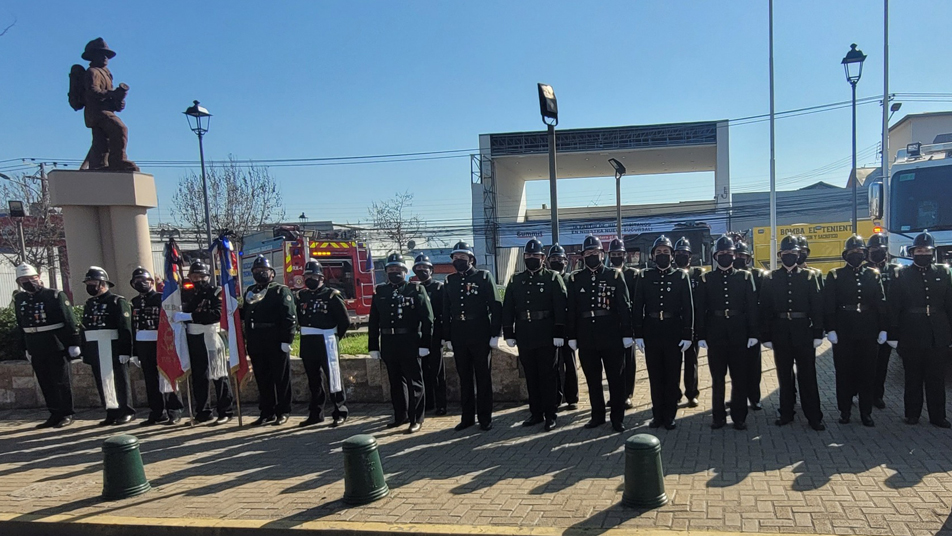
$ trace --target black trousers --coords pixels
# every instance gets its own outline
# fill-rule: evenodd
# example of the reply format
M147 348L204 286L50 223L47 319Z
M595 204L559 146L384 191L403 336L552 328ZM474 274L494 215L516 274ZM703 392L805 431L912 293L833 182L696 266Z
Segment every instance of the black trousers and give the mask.
M161 421L167 418L178 418L181 414L184 406L175 392L167 393L162 393L159 386L159 371L157 365L157 343L153 341L134 341L135 353L139 360L142 369L150 412L149 419L155 421Z
M709 366L712 378L712 399L713 419L716 423L726 421L726 409L725 405L726 389L726 377L729 371L731 382L731 394L730 398L731 416L732 422L741 423L745 421L748 411L746 402L748 397L747 392L750 354L745 342L716 341L708 341L708 356Z
M612 423L622 423L624 418L625 404L624 350L618 349L579 348L579 357L588 387L592 420L604 422L606 415L606 405L603 392L602 377L603 367L607 379L612 406L610 418Z
M117 419L127 415L135 415L135 411L132 407L132 390L128 374L127 365L119 362L119 357L115 352L112 358L113 364L113 378L115 385L117 400L119 405L118 409L107 409L106 414L106 419ZM90 363L95 380L101 403L105 406L105 399L104 397L100 363L98 357Z
M748 402L753 405L761 402L762 358L762 349L759 343L748 349L747 348L748 356L747 385L746 393Z
M557 377L557 406L564 402L567 404L577 404L579 401L579 383L576 365L576 358L575 353L567 344L559 349L559 359Z
M672 341L649 339L645 341L645 354L651 395L653 419L666 423L674 420L677 413L677 403L681 396L680 383L682 356L679 345L679 341Z
M921 415L923 404L923 387L930 422L935 423L940 422L946 418L946 405L945 382L947 362L949 355L947 348L913 348L903 347L900 353L903 363L905 374L905 387L904 396L905 418L918 419Z
M812 423L822 421L823 416L820 406L815 366L816 352L811 339L807 339L805 344L796 345L780 344L774 343L774 355L780 388L780 418L785 419L792 419L795 414L794 407L796 402L797 392L795 384L799 386L801 406L808 421ZM796 376L793 369L796 363Z
M692 344L683 354L683 360L684 398L690 399L699 397L698 376L698 350L697 341L693 340ZM681 399L681 394L679 389L678 401Z
M330 366L325 343L324 335L302 335L300 339L300 354L307 376L310 393L309 414L311 418L324 419L324 408L329 394L334 406L332 417L337 418L346 418L348 414L344 390L336 393L330 393Z
M877 352L876 369L873 392L874 400L879 400L883 399L885 392L885 383L888 370L888 366L892 351L892 347L885 343L880 345Z
M460 392L463 422L474 422L478 419L481 424L489 424L492 420L493 390L491 372L491 349L487 340L484 344L470 344L460 341L452 341L454 357L460 382Z
M383 335L381 345L381 356L387 368L390 385L391 400L394 412L394 418L396 422L423 423L425 411L425 398L423 372L418 344L415 344L416 337L412 337L408 342L407 336L393 335Z
M208 373L209 366L208 355L203 335L196 335L188 334L187 338L192 374L192 388L194 397L195 417L199 420L204 420L211 416ZM216 412L218 417L231 416L233 412L234 397L232 393L229 377L213 380L216 398ZM259 390L261 385L259 381Z
M250 357L254 375L259 391L259 408L261 417L269 417L290 414L292 397L290 374L290 355L282 350L280 341L275 340L270 344L266 345L259 343L253 346L259 351L250 353Z
M624 364L625 391L626 399L633 397L636 378L635 346L630 347L625 349Z
M31 363L51 417L66 417L74 414L70 377L70 367L65 352L37 353L31 355Z
M524 370L529 398L529 409L532 416L552 419L556 418L557 398L558 356L556 347L552 345L525 350L519 347L519 358Z
M447 402L445 369L442 351L442 346L439 342L431 347L430 351L430 355L422 359L424 379L425 399L425 409L429 410L438 409L446 411L447 406Z
M845 416L849 416L851 412L853 395L858 393L860 414L866 416L870 415L872 411L876 365L878 354L878 344L875 339L841 339L832 347L835 370L836 394L838 410Z

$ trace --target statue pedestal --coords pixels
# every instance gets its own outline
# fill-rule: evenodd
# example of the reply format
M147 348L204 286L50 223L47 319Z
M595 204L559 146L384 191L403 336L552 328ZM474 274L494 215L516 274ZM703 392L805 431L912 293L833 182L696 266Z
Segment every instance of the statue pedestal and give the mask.
M52 205L62 207L70 271L69 283L76 301L80 302L85 299L83 279L88 268L94 265L105 269L116 286L114 291L129 298L137 294L129 283L132 271L140 265L154 274L147 210L158 205L153 175L135 172L57 171L49 173L49 189Z

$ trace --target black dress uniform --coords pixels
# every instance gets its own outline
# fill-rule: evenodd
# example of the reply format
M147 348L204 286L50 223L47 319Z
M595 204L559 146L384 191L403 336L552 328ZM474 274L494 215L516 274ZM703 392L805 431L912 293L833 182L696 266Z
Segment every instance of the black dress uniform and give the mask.
M576 352L566 344L557 349L559 354L559 359L557 375L557 406L563 403L567 404L571 410L575 408L579 400L579 383L576 356ZM550 269L558 273L565 283L568 279L569 273L565 251L560 245L555 244L550 248L547 261ZM561 263L560 267L553 263Z
M683 378L684 386L683 397L689 401L689 406L696 407L695 402L700 393L699 389L698 338L694 338L690 347L683 352ZM690 266L691 253L691 244L687 238L683 237L676 242L674 256L677 261L679 252L687 252L687 262L684 266L676 265L688 274L691 285L692 295L697 289L701 276L705 272L704 268L697 266ZM682 395L679 394L679 402Z
M212 419L209 392L209 380L214 385L216 400L216 416L222 420L232 417L233 411L234 397L228 375L219 378L209 379L210 366L209 353L217 350L208 347L205 331L212 330L215 337L219 337L218 332L222 311L222 288L214 286L207 282L195 284L193 289L183 293L183 312L191 315L191 321L186 325L187 333L187 340L192 372L192 386L195 399L195 419L199 422L205 422ZM225 367L231 366L226 362Z
M430 410L436 409L438 415L446 415L447 403L445 369L443 357L443 346L442 341L444 340L442 316L443 312L443 283L436 281L432 277L421 283L427 293L434 316L433 325L433 332L429 355L423 359L425 398L425 409Z
M503 304L502 320L504 339L516 339L519 357L525 373L529 400L530 419L525 424L535 424L545 421L548 429L555 425L557 401L557 379L558 357L554 338L564 339L566 322L567 292L561 277L553 271L543 267L534 272L527 270L514 275L507 286ZM537 242L538 252L542 253L542 244Z
M162 392L160 385L160 375L157 363L157 337L160 315L162 308L162 295L153 289L132 298L132 326L134 334L134 350L142 369L150 413L146 423L159 423L179 420L184 406L175 392ZM162 382L168 382L163 377ZM133 278L137 277L134 271Z
M616 269L620 270L624 277L630 300L634 297L638 277L640 277L640 270L624 266L625 256L613 256L612 253L617 253L626 254L624 243L621 239L616 238L611 241L609 248L609 256L606 260L608 265ZM635 348L633 345L625 348L624 366L625 390L626 398L625 402L627 410L632 407L630 398L633 396L636 376Z
M296 298L297 316L301 329L300 356L304 365L311 395L309 407L309 419L319 422L324 419L324 407L327 397L325 381L329 387L330 397L334 405L332 416L335 420L346 419L348 413L343 386L335 393L331 382L331 365L328 355L325 337L332 336L339 341L350 327L350 319L340 291L330 288L325 284L316 289L303 289L298 292ZM334 330L334 336L327 333L308 333L312 330ZM340 377L339 362L335 374Z
M749 368L747 374L747 398L751 409L762 410L761 403L762 395L761 391L762 371L762 346L758 344L747 349L749 356L748 360ZM759 315L760 298L763 282L769 272L761 268L749 265L746 258L735 259L735 269L747 271L751 274L755 289L755 294L758 305L758 317ZM750 255L749 247L743 242L739 242L734 245L736 254Z
M491 274L485 270L479 270L471 265L475 257L467 243L457 243L453 251L469 253L471 260L470 268L447 275L443 288L443 335L451 344L460 381L462 413L460 428L473 424L478 420L483 429L491 428L493 398L491 368L491 352L490 339L499 337L502 323L501 314L502 304Z
M105 424L114 424L120 421L128 422L130 416L135 416L135 411L132 407L132 390L128 374L127 363L120 362L120 356L131 356L133 341L130 304L126 299L107 290L104 294L89 298L85 304L82 322L83 350L83 361L91 366L101 401L107 407ZM100 336L103 343L109 345L111 356L112 376L106 378L102 377L102 366L100 360ZM110 399L114 397L116 407L110 408Z
M80 344L77 323L65 293L54 289L43 288L35 292L17 292L14 297L14 306L18 328L22 335L25 349L31 355L31 363L50 414L49 424L54 425L73 415L74 411L71 389L68 348Z
M875 407L885 408L884 396L885 392L885 383L891 354L893 349L886 342L878 346L873 393L873 402ZM867 263L869 267L878 269L885 296L888 302L891 284L897 279L901 266L889 263L884 250L882 260L878 262L871 256L874 252L870 251L871 257ZM875 247L887 248L887 240L884 234L878 233L870 237L867 245L871 249Z
M387 367L394 415L393 427L409 422L411 426L423 424L425 411L424 384L420 349L429 350L431 345L433 314L426 291L420 284L404 281L397 283L389 282L377 286L372 299L368 329L369 337L369 350L379 352ZM399 265L404 267L402 256L398 254L391 254L387 262L388 266Z

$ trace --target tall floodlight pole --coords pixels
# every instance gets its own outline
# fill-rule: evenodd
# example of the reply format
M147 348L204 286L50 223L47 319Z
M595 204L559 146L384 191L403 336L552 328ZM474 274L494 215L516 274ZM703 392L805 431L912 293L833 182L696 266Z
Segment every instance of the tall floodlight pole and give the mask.
M548 134L549 156L550 194L552 237L552 244L559 243L558 207L557 196L556 138L555 127L558 123L558 111L557 100L553 89L550 85L539 83L538 90L540 109L543 121L547 126Z
M847 80L851 86L852 98L852 217L852 230L853 234L858 234L857 210L857 186L858 182L857 171L856 136L856 86L861 77L862 73L863 64L866 57L861 51L857 49L855 42L841 62L844 67Z
M616 185L616 226L618 239L624 241L622 228L621 207L621 179L626 173L626 168L619 160L612 158L607 161L611 164L615 171Z
M770 250L770 269L774 271L777 267L777 210L775 156L775 111L774 90L773 15L773 0L770 0L768 6L769 30L769 125L770 160L769 166L770 180L770 225L771 229Z

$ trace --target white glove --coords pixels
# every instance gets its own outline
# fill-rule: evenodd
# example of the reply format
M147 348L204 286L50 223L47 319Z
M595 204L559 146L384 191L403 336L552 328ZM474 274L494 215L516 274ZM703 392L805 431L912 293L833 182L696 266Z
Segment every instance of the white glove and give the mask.
M706 340L699 340L698 343L698 347L703 349L707 349L707 345Z
M765 348L772 350L773 348L772 342L766 342L762 343Z
M623 345L625 349L629 348L633 346L634 342L633 338L629 337L624 337L623 340Z
M445 349L449 351L453 351L453 347L451 342L449 341L442 341L442 343Z
M818 348L822 343L822 339L813 339L813 344L814 348Z
M827 338L831 343L832 344L838 344L838 337L835 331L831 331L827 333Z
M32 358L30 353L28 352L30 351L25 351L25 356L26 360L30 363L32 363Z
M563 347L565 343L564 339L562 338L553 338L553 345L556 347Z
M758 339L754 338L749 338L747 344L747 348L751 348L755 346L759 343Z
M371 358L374 359L378 360L381 358L380 353L379 351L370 351L369 353Z
M172 322L180 323L188 321L192 321L192 314L190 313L179 312L175 312L172 319Z
M882 332L879 332L877 340L878 344L883 344L887 342L887 333L884 331L880 331Z
M429 349L425 348L419 348L419 356L421 357L425 357L429 355L430 353Z
M886 342L891 348L896 349L898 346L898 341L886 341Z
M119 358L119 362L122 364L126 364L131 360L130 356L126 355L120 355Z
M77 358L81 355L81 351L80 347L76 346L70 346L68 349L68 355L72 358Z
M284 353L289 353L291 348L291 345L288 343L281 343L281 348Z
M682 353L688 350L692 344L692 341L688 340L683 340L679 343L680 349Z
M139 358L136 356L132 356L129 361L132 364L141 369L141 364Z
M576 340L573 339L568 341L568 345L572 351L576 351L577 349L577 340Z
M516 340L514 339L506 339L506 344L511 348L516 346Z
M499 347L499 337L493 337L489 340L491 348L498 349Z
M640 350L643 352L645 348L644 339L640 338L636 338L635 341L635 346Z

